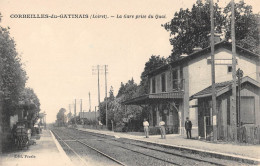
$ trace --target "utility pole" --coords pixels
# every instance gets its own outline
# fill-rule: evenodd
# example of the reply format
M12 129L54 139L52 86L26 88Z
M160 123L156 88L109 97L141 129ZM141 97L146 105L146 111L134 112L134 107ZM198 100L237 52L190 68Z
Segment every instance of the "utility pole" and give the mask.
M106 102L105 100L106 104L106 127L108 127L108 117L107 104L108 104L107 101L107 65L105 65L105 98Z
M216 141L217 139L217 124L216 119L217 121L216 114L216 97L215 80L215 60L214 49L215 45L214 40L214 15L213 0L211 0L210 3L210 10L211 28L211 65L212 83L212 117L211 117L213 128L213 141Z
M95 108L95 125L97 129L97 123L96 110L96 105Z
M240 94L241 88L241 80L243 76L243 72L239 67L236 73L237 78L238 76L238 91L237 110L238 110L237 113L237 123L239 128L241 125L240 118L241 120L240 116L241 104L241 98Z
M80 99L80 111L82 114L82 99Z
M97 71L98 79L98 105L100 108L100 86L99 79L100 69L100 65L96 65L98 66L93 66L92 71L92 75L95 75Z
M230 116L231 120L231 125L233 136L234 141L236 142L237 140L237 122L236 97L236 51L235 34L235 11L234 0L231 0L231 14L232 12L231 19L231 28L232 46L232 79L233 77L232 86L232 90L231 107L231 112Z
M76 100L75 98L74 109L74 114L75 120L75 124L77 124L76 115Z
M99 80L99 76L101 73L99 72L102 72L102 75L104 71L105 77L105 94L106 110L106 128L107 126L107 121L108 123L107 118L108 120L107 115L107 77L108 65L102 65L104 66L96 65L98 66L94 66L92 70L92 73L93 75L97 73L96 72L97 70L98 80L98 108L99 108L98 110L100 111L100 89Z
M3 140L4 139L3 136L3 130L4 126L3 119L3 96L4 92L1 90L3 90L2 85L3 83L2 78L3 68L3 64L1 56L0 57L0 136L1 134L0 141L0 145L1 149L0 150L0 154L2 154Z
M89 94L89 112L91 112L91 100L90 91Z

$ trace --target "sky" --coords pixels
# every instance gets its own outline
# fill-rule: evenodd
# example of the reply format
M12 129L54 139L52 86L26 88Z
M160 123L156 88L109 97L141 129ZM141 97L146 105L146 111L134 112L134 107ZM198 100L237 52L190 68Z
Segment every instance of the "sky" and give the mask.
M26 71L29 78L26 86L33 88L39 99L41 104L41 111L47 114L47 122L55 122L56 115L60 108L65 108L69 114L69 105L71 105L71 110L73 113L73 103L76 98L77 113L79 110L79 103L81 98L83 103L83 110L88 111L90 107L89 100L89 92L91 96L91 112L98 104L98 88L97 84L98 76L91 70L98 65L108 65L107 83L108 91L112 85L115 96L120 86L121 82L125 83L132 78L136 83L140 83L140 76L146 63L152 55L160 55L166 57L170 55L172 48L169 41L170 35L161 25L171 20L176 12L183 8L191 8L195 0L127 0L43 0L0 0L0 11L3 17L0 25L4 27L10 27L10 33L17 45L17 50L20 55ZM88 18L12 18L20 14L40 14L50 15L81 14L88 15ZM100 77L100 91L101 101L103 101L105 94L105 77L103 73ZM259 6L259 0L245 0L246 3L253 6L253 12L259 12L256 6ZM218 3L223 6L229 1L227 0L219 0ZM105 15L109 18L93 18L93 14L96 17ZM146 18L136 18L137 15L146 15ZM149 14L155 18L148 18ZM133 15L134 18L128 18Z

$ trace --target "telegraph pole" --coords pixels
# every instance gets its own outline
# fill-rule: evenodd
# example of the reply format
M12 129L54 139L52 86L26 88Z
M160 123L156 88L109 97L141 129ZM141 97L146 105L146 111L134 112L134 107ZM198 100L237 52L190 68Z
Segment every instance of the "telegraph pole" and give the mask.
M212 116L211 114L212 118L213 132L213 141L216 141L217 139L217 128L216 119L217 121L216 114L216 97L215 80L215 65L214 44L215 46L214 39L214 15L213 0L211 0L210 3L210 10L211 28L211 65L212 83Z
M98 75L98 110L99 112L100 104L100 89L99 76L99 65L97 65Z
M98 80L98 106L100 109L100 86L99 79L100 69L100 65L96 65L98 66L94 66L92 69L92 73L93 75L97 73L96 72L97 70Z
M105 100L106 104L106 127L108 127L108 117L107 104L108 104L107 101L107 65L105 65L105 98L106 102Z
M75 120L75 124L77 124L76 113L76 100L75 98L74 109L74 114Z
M3 96L4 92L2 90L2 85L3 83L2 78L3 68L3 64L1 56L0 57L0 136L1 134L0 141L0 145L1 149L0 150L0 154L2 154L3 140L3 125L4 127L3 118Z
M104 65L102 66L98 65L96 66L92 69L93 74L92 72L93 76L94 75L96 70L97 70L98 80L98 109L100 112L100 90L99 77L101 71L103 73L104 71L105 77L105 94L106 110L106 127L107 125L107 118L108 120L107 115L107 71L108 65Z
M91 102L90 91L89 94L89 112L91 112Z
M82 112L82 99L80 99L80 112Z
M241 97L240 93L241 89L241 80L243 76L243 72L239 67L236 73L237 78L238 76L238 91L237 110L238 110L237 113L237 123L239 128L241 125L240 118L241 120L240 116L241 117L240 113L241 105Z
M232 90L231 107L231 112L230 116L231 120L231 125L233 136L234 141L236 142L237 140L237 122L236 97L236 51L235 34L235 11L234 0L231 0L231 14L232 12L231 20L231 28L232 46L232 79L233 77L232 86Z

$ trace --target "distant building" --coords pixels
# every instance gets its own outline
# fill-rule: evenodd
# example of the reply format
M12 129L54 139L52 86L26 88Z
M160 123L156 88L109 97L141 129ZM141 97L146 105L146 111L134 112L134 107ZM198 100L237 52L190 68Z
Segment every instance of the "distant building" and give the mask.
M80 119L86 119L91 120L95 120L95 119L97 115L95 112L79 112L79 115Z
M123 102L126 105L135 105L146 106L149 110L149 120L150 126L157 127L160 121L163 120L166 122L168 133L175 133L184 134L184 126L185 118L189 117L193 124L193 136L199 136L198 124L200 123L199 107L198 98L192 98L193 95L203 90L211 85L211 62L210 47L200 50L173 62L148 73L148 77L150 81L150 93L146 95L131 99ZM226 81L232 80L232 46L230 42L223 41L215 44L215 73L216 83ZM240 68L244 72L244 76L248 76L258 84L260 81L260 67L259 55L237 46L237 53L236 58L237 64L236 69ZM257 119L260 119L258 115ZM259 111L259 109L255 111Z

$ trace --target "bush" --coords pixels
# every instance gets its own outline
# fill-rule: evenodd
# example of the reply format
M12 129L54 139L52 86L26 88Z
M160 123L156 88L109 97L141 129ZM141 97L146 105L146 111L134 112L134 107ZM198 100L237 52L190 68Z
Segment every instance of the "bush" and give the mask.
M117 132L127 132L127 128L125 124L126 123L120 122L116 123L116 125L114 131Z
M160 134L160 127L149 127L149 135L156 135Z

